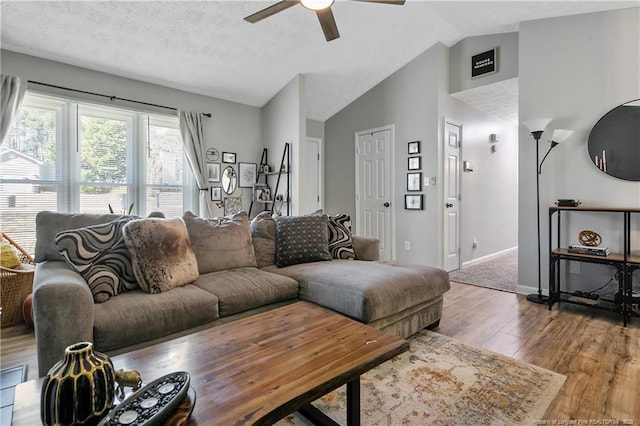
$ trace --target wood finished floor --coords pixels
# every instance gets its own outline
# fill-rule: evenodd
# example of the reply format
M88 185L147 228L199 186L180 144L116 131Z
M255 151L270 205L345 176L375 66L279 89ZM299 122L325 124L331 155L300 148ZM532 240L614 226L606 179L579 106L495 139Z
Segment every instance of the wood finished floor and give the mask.
M445 295L444 314L438 332L475 346L484 348L552 370L567 376L567 381L545 417L551 420L569 420L598 421L611 419L633 421L627 424L640 425L640 319L634 318L628 327L623 327L620 316L573 305L565 304L550 311L546 306L530 303L521 295L464 284L452 283L452 290ZM2 329L0 340L0 367L5 368L27 363L29 381L37 377L34 334L26 324Z

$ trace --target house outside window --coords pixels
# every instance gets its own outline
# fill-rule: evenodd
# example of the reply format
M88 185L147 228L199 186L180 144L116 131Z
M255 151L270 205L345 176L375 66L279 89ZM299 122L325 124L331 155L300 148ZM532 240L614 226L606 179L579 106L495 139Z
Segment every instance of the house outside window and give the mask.
M33 253L35 245L35 215L42 210L63 212L108 213L112 208L115 213L127 213L131 207L133 213L144 217L153 211L161 211L168 217L181 216L184 211L192 209L196 201L194 179L187 163L179 133L177 117L150 113L59 98L27 92L18 116L6 141L0 148L0 228L21 244L28 251Z

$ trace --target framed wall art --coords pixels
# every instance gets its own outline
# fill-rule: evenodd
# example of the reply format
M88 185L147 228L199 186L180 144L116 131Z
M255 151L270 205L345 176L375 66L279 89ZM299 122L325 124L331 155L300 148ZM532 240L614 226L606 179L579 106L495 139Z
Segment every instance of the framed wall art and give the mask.
M408 170L420 170L421 168L421 159L420 155L415 157L409 157L408 160Z
M408 154L418 154L421 152L420 149L421 148L420 146L421 142L419 141L413 141L408 143Z
M225 217L239 212L242 210L242 197L226 197L224 200L224 211Z
M239 171L239 186L251 188L256 183L257 177L257 163L245 163L241 162L238 163Z
M414 172L412 173L407 173L407 191L421 191L422 189L422 173L420 172Z
M222 199L222 188L220 187L210 187L210 197L211 201L221 201Z
M236 153L224 152L222 154L222 161L223 163L234 164L236 163Z
M405 209L410 210L422 210L424 209L423 204L423 194L406 194L405 197Z
M208 182L220 182L220 172L221 168L219 163L207 163L207 174Z

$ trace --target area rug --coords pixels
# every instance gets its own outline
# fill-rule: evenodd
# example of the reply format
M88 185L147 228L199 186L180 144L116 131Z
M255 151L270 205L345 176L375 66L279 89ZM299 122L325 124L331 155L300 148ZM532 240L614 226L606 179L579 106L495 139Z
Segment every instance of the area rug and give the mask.
M501 290L515 292L517 287L518 271L518 253L516 249L512 251L483 262L471 265L449 273L450 280L453 281Z
M489 351L473 347L439 334L424 330L409 338L411 349L361 376L361 408L362 424L367 426L382 425L532 425L537 420L541 419L564 383L566 376ZM315 406L340 424L346 424L345 391L344 386L314 402ZM279 426L312 424L296 412L276 424Z

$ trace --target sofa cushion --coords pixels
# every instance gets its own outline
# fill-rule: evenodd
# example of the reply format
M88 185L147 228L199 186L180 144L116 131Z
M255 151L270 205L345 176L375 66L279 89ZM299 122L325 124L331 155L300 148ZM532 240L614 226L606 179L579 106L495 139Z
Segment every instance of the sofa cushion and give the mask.
M247 212L243 211L230 216L207 219L200 218L188 211L182 216L189 233L189 237L198 263L198 269L200 274L241 267L256 267L256 259L252 243L252 239Z
M48 260L52 260L65 261L59 250L55 242L56 235L60 232L72 229L83 228L94 225L107 223L125 216L116 214L87 214L83 213L75 214L46 211L39 211L36 216L36 239L34 260L38 263Z
M141 288L150 293L159 293L191 283L199 277L198 264L189 239L189 235L183 220L179 218L166 219L158 218L147 218L129 221L124 228L124 239L129 250L135 275Z
M317 262L294 265L283 268L271 266L264 269L288 276L298 281L300 285L300 298L320 305L367 323L383 318L440 296L449 289L449 279L446 271L426 266L352 260L334 260L330 262Z
M333 258L338 259L355 259L355 253L351 233L351 219L349 215L346 214L328 215L328 244L329 250Z
M124 241L123 228L133 218L122 218L105 224L95 225L88 227L60 232L56 237L55 241L66 262L84 278L91 290L95 303L101 303L118 294L138 287L131 262L129 252Z
M310 215L306 216L291 216L279 217L276 221L276 264L280 267L301 263L311 262L325 260L331 260L332 258L328 248L328 220L327 215Z
M216 296L191 285L187 285L164 293L151 295L141 290L128 292L111 299L104 303L95 305L94 336L95 347L102 351L108 351L166 336L172 333L198 326L218 319L218 301Z
M218 299L220 316L224 317L276 302L284 301L297 298L298 294L298 283L294 280L285 276L268 272L255 268L240 268L201 275L194 285L206 291L216 295Z
M265 211L260 213L251 221L250 226L252 234L252 240L256 257L257 268L261 268L266 266L275 264L276 260L276 224L270 212Z

